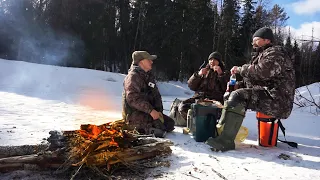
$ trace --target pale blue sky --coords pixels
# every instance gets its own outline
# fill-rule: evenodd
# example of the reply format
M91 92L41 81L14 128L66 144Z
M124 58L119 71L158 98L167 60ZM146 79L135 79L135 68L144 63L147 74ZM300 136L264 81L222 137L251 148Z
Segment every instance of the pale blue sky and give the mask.
M290 17L287 21L287 26L290 26L291 31L296 37L305 39L312 35L312 28L314 29L313 33L313 37L320 38L320 0L271 0L270 7L268 8L271 8L274 4L278 4L282 7L285 8L286 14Z
M282 7L286 9L285 10L290 18L288 20L286 24L295 28L299 28L302 23L316 21L320 22L320 5L318 5L317 12L316 10L312 10L308 11L308 5L299 7L298 3L297 5L293 4L299 2L307 2L307 0L272 0L272 4L278 4ZM301 10L305 10L309 12L309 14L305 13L299 14L295 11L299 11L299 9ZM317 1L316 4L319 4L320 2L320 0L315 0ZM313 3L314 2L310 1L311 4L313 4ZM316 7L317 5L314 4Z

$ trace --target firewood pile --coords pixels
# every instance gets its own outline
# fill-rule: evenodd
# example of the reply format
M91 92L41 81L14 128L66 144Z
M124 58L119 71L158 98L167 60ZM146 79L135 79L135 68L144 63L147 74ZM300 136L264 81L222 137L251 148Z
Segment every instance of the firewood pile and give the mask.
M59 131L50 131L50 137L46 140L49 142L49 146L43 151L33 154L22 155L18 156L0 157L0 172L6 172L19 169L24 169L28 165L36 166L41 169L44 168L49 168L59 170L66 170L70 168L75 168L79 171L83 167L93 168L100 173L105 174L114 171L117 167L124 166L129 168L137 164L138 161L144 160L145 163L147 158L148 159L170 155L172 152L170 146L174 144L171 141L154 137L150 135L140 135L134 131L125 130L126 124L122 121L115 121L115 122L104 124L99 126L91 124L81 125L80 130L57 132Z

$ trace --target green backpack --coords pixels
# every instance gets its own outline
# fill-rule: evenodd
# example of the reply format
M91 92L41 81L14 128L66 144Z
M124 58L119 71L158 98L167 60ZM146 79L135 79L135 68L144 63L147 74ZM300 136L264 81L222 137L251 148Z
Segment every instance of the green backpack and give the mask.
M178 108L180 104L181 102L182 104L182 100L179 100L181 99L176 98L171 105L170 111L169 113L169 117L170 117L175 121L175 125L178 126L185 126L183 127L187 126L187 120L183 118L183 116L179 113Z

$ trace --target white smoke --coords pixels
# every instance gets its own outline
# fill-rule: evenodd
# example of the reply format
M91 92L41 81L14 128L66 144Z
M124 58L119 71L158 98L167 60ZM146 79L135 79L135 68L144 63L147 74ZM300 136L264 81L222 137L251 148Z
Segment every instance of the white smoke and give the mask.
M65 32L53 30L48 24L35 20L34 12L30 12L30 8L21 9L22 1L18 1L5 2L5 1L0 2L0 22L2 25L0 32L0 36L5 37L9 40L9 43L0 45L10 50L10 54L14 54L15 59L24 61L31 62L55 65L81 65L84 54L84 44L80 39L75 36Z

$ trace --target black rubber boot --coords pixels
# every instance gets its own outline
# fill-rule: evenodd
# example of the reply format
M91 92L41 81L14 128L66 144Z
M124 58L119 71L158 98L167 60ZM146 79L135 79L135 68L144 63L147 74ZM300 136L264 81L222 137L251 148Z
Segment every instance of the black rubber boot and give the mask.
M164 138L166 135L166 131L156 128L150 128L149 133L149 134L153 134L155 136L153 137Z

